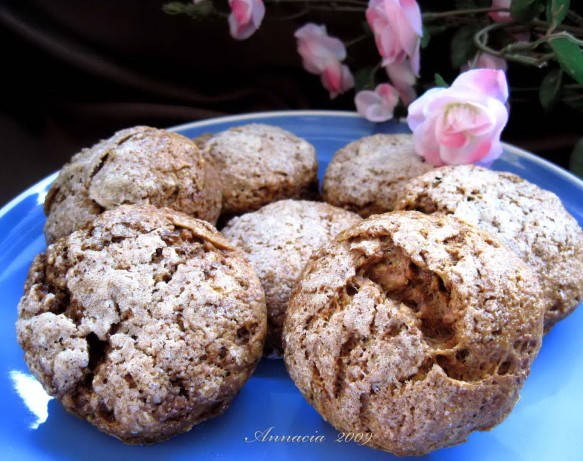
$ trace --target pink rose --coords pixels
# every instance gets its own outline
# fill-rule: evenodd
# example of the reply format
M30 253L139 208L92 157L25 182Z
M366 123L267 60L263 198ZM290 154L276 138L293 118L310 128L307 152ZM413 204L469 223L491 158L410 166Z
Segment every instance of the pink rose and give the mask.
M326 68L324 72L321 75L321 80L322 84L329 92L330 98L333 99L354 87L354 79L349 69L346 65L340 65L338 62L338 65L332 65Z
M508 89L505 73L499 70L487 69L474 69L461 74L449 88L434 88L428 91L410 105L407 121L412 131L416 152L433 165L477 163L488 167L503 152L499 137L508 119L508 111L505 105L508 97Z
M498 22L506 22L512 20L511 16L509 12L493 12L489 14L493 21ZM511 4L511 0L492 0L491 8L510 8Z
M383 122L392 119L394 109L398 103L399 96L396 89L387 83L378 85L374 91L367 90L358 92L355 98L355 103L358 113L369 121L376 122Z
M401 63L406 59L410 59L412 71L415 75L419 75L420 59L420 38L422 34L422 23L420 10L416 0L370 0L366 13L367 21L374 34L378 51L383 58L383 66L396 63Z
M265 14L265 7L262 0L229 0L229 4L231 8L231 13L228 18L231 36L238 40L243 40L249 38L260 26Z
M416 79L409 60L406 60L401 63L396 63L390 64L385 67L386 72L394 86L396 88L403 103L407 107L416 97L416 93L414 87Z
M462 66L462 71L466 71L470 69L497 69L505 71L507 70L507 62L502 58L497 57L487 53L480 52L466 65Z
M319 26L312 23L308 23L296 31L294 35L297 39L298 52L302 58L304 68L309 72L313 74L320 75L323 86L328 90L332 99L338 95L350 89L354 86L354 79L348 67L341 63L346 57L346 50L344 44L337 38L328 35L325 26Z

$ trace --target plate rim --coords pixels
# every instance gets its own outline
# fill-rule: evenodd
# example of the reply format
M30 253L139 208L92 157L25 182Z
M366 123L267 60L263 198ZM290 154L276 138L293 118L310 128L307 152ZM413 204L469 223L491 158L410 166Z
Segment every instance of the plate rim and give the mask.
M361 115L354 111L326 110L283 110L281 111L265 111L223 116L185 123L164 128L169 131L176 132L188 129L199 128L216 124L243 121L251 119L262 119L274 117L290 118L303 116L336 117L365 120ZM517 146L502 142L503 149L519 157L525 158L557 174L583 190L583 180L565 169L535 154ZM29 196L39 193L55 180L60 170L57 170L29 187L9 201L0 209L0 219L4 216ZM405 119L388 121L403 123Z

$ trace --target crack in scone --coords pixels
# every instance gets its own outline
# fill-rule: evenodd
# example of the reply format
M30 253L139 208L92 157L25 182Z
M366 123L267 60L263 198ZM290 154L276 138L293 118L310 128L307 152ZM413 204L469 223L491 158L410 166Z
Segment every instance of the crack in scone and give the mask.
M84 229L58 241L35 259L19 306L18 337L31 370L49 393L57 397L67 409L127 443L148 443L171 437L224 410L251 374L261 356L266 330L266 314L263 290L250 265L211 225L170 210L144 206L122 206L99 217Z
M160 207L166 206L214 223L220 214L221 196L219 181L214 168L205 161L195 144L186 138L174 133L147 127L135 127L115 133L112 137L78 153L62 169L47 195L44 208L47 219L45 234L49 243L78 229L105 211L123 204L148 204Z
M368 432L372 434L371 445L404 455L419 454L461 442L471 431L491 428L506 416L518 398L518 392L528 373L541 342L543 310L539 299L537 279L517 257L490 236L453 218L431 217L414 212L399 212L372 217L340 235L311 258L292 297L284 329L287 368L299 388L320 413L338 429L347 432Z

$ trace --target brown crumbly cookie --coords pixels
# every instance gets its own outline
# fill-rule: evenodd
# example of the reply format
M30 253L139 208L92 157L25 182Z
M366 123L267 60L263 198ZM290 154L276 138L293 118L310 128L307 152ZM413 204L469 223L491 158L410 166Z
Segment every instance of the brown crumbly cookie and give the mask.
M203 152L207 160L213 164L218 172L222 183L223 203L223 214L229 216L240 214L256 210L269 203L286 198L302 198L311 197L317 189L317 160L314 147L306 141L278 127L259 124L250 124L232 128L218 134L206 141L206 146Z
M255 269L265 290L268 315L268 332L265 351L266 355L282 355L281 332L290 295L304 267L312 253L333 238L341 231L361 221L360 216L324 203L290 200L282 200L266 206L257 211L231 220L222 232L231 242L243 251Z
M335 154L326 171L323 181L323 198L326 202L355 212L364 217L393 210L395 202L407 180L434 168L414 152L411 134L377 134L360 139L347 145Z
M406 210L417 210L425 213L450 214L494 234L533 268L540 277L545 305L545 331L549 330L552 326L572 312L583 298L583 232L576 221L565 209L557 196L513 174L498 172L471 165L438 168L411 181L404 190L396 208Z
M45 235L48 243L52 243L58 238L69 234L105 211L121 204L148 204L160 207L169 207L201 219L215 223L220 213L221 205L221 193L217 175L213 168L205 161L196 145L186 138L175 133L147 127L135 127L117 132L112 137L78 153L63 168L49 191L45 201L45 212L47 216Z
M266 332L266 310L263 290L252 268L239 251L209 224L172 210L140 205L124 205L102 214L81 230L60 239L35 259L26 282L24 295L20 302L17 335L29 368L49 393L61 401L67 410L87 420L103 431L131 444L150 443L163 440L188 430L194 425L223 412L251 374L261 356Z
M412 212L394 212L374 216L343 232L311 258L290 300L284 327L285 359L290 375L309 402L340 431L372 434L369 445L400 455L418 455L463 442L472 431L490 429L505 418L515 403L541 343L544 311L538 297L538 279L518 257L490 235L449 216L435 216Z

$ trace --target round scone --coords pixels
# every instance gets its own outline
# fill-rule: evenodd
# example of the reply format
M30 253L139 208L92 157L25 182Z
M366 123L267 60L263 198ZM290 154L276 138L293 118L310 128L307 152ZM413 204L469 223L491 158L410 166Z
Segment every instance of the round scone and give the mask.
M250 124L232 128L217 134L206 141L204 152L205 158L214 165L220 176L223 196L223 215L230 216L256 210L269 203L286 198L308 198L317 191L317 160L314 147L306 141L279 127L260 124Z
M358 215L328 204L308 201L283 200L268 205L255 212L243 215L230 221L221 231L233 244L243 251L257 272L265 291L268 316L268 331L265 350L266 355L282 355L281 333L286 310L290 295L304 267L312 253L333 238L341 231L361 221Z
M249 263L211 224L172 210L142 205L125 205L104 213L82 229L60 239L33 261L19 306L17 336L30 369L49 394L60 400L67 410L127 443L138 444L160 441L188 430L195 424L222 413L250 376L261 356L266 332L266 307L261 284Z
M326 171L323 181L323 198L326 202L356 212L363 217L394 210L395 201L407 180L434 168L415 153L411 134L377 134L360 139L345 146L335 154Z
M311 258L290 300L284 326L285 360L289 373L302 393L326 420L342 432L371 434L368 445L400 455L418 455L463 442L472 431L490 429L505 418L515 403L541 343L544 311L538 297L538 279L517 256L488 234L453 217L424 215L416 212L394 212L374 216L343 232Z
M549 330L554 324L572 312L583 298L583 232L577 222L566 210L557 196L511 173L499 172L471 165L462 165L439 168L412 180L404 189L396 209L415 210L427 213L452 215L494 234L533 268L541 280L543 300L545 304L545 331Z
M48 243L52 243L58 238L69 234L105 211L122 204L148 204L160 207L169 207L215 224L221 209L221 190L215 170L203 157L200 151L192 141L178 134L154 128L139 126L117 132L112 137L78 153L63 168L49 191L45 201L45 212L47 216L45 235Z

